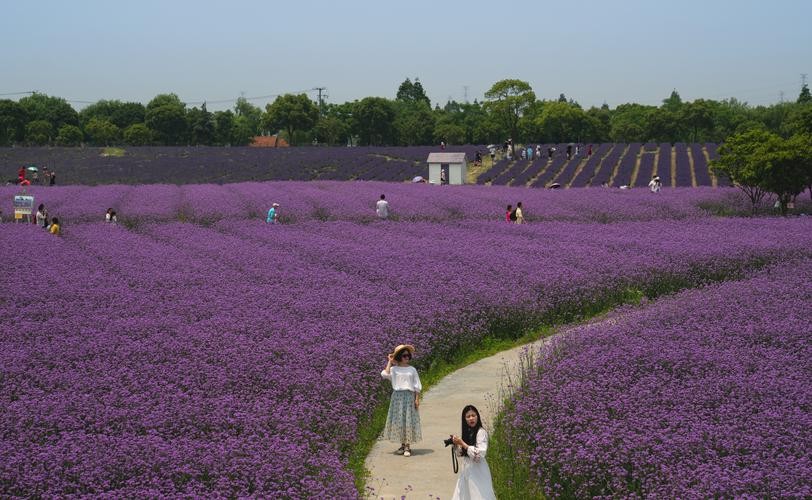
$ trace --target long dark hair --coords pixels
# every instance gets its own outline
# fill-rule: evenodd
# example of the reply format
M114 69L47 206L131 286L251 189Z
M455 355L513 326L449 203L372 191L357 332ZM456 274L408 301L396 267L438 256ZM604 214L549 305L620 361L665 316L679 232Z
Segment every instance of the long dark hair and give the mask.
M476 437L479 429L482 428L482 423L480 415L477 408L472 405L468 405L463 408L461 418L462 427L461 434L461 438L468 446L476 446ZM477 417L477 423L473 428L469 427L464 416L471 410L475 412Z

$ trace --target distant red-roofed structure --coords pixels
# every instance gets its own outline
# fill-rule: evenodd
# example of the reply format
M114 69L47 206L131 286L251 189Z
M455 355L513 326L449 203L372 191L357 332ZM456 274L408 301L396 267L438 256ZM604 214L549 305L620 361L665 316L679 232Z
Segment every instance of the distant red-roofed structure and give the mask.
M254 136L250 146L255 147L289 147L288 143L284 138L279 138L275 135L268 136Z

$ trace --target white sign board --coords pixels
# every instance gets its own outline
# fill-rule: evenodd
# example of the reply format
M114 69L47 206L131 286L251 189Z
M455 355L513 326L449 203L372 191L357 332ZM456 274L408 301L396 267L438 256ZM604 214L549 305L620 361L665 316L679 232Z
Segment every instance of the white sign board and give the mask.
M33 213L34 200L34 196L24 195L14 195L14 209L15 219L21 219L25 215L29 216Z

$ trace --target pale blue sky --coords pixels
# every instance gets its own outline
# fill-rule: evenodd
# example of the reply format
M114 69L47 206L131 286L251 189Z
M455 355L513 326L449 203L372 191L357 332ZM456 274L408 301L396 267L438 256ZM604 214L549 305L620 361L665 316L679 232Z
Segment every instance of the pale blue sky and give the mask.
M586 106L632 102L659 104L675 87L684 99L735 97L753 104L777 103L781 90L789 101L798 97L802 73L812 73L812 0L686 0L671 2L657 0L483 1L300 0L283 2L250 0L215 1L159 0L0 0L0 94L34 90L72 100L77 109L103 98L145 102L159 93L174 92L191 105L207 99L209 110L230 108L242 91L247 98L326 87L329 102L340 103L369 96L393 97L403 79L419 77L433 103L464 99L466 85L469 99L480 98L495 81L515 77L530 83L539 98L555 98L562 92ZM274 98L252 100L261 108Z

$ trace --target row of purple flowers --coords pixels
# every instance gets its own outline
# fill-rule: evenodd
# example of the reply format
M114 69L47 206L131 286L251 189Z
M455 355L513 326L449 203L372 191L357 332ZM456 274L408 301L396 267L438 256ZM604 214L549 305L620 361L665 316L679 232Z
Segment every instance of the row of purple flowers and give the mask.
M748 279L684 292L638 310L621 310L605 321L569 330L545 348L505 416L506 434L529 465L543 492L550 497L805 498L812 495L812 420L809 375L812 371L812 331L808 322L812 314L812 259L802 259L771 267Z
M375 218L374 207L381 194L386 194L394 221L439 221L464 219L501 220L507 205L522 201L526 220L598 221L613 222L706 216L708 207L723 207L726 212L750 213L747 201L738 190L703 188L665 190L655 196L646 189L634 190L601 189L595 190L522 190L501 186L435 186L423 184L397 184L377 182L353 182L321 181L317 182L241 183L224 185L208 184L178 186L162 184L149 185L65 186L53 188L29 188L28 193L34 195L36 204L44 203L51 214L57 215L67 224L100 220L108 207L116 210L120 220L134 222L184 220L209 223L224 219L261 219L274 202L280 203L280 221L284 223L324 220L370 221ZM13 186L0 187L1 209L7 218L13 211L13 196L20 190ZM799 200L799 206L809 206L809 198L804 194Z

